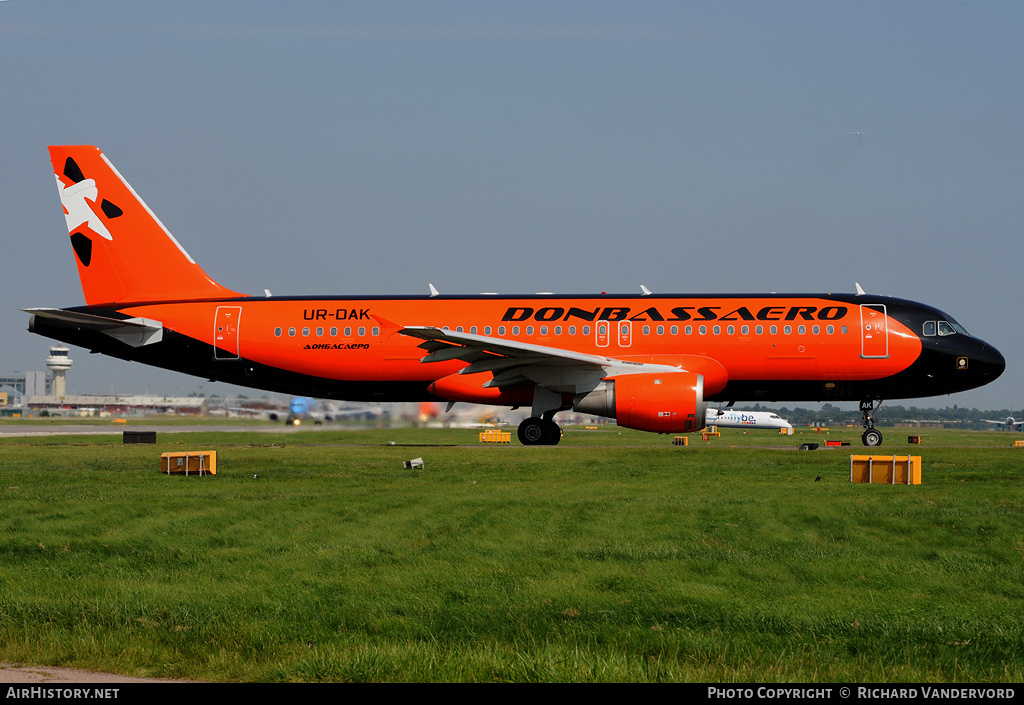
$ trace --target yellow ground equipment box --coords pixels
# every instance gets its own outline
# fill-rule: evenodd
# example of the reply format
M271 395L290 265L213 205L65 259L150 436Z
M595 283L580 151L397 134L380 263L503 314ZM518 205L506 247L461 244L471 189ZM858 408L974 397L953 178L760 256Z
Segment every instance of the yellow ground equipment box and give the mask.
M502 443L511 444L511 432L508 432L496 430L488 430L479 432L479 443Z
M161 472L168 474L199 475L209 474L216 475L216 451L190 451L188 452L166 452L161 455Z
M1018 441L1014 441L1014 447L1024 447L1024 440L1020 440Z
M688 437L684 436L675 436L673 441L673 445L680 446L688 446Z
M850 469L850 483L876 483L917 485L921 484L921 456L874 456L852 455Z

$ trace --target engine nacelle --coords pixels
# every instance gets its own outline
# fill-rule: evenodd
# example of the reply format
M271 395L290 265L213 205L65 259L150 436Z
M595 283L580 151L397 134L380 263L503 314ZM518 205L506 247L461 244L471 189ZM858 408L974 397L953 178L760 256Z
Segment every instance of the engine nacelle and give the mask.
M705 426L706 410L703 376L692 372L671 372L621 375L604 379L603 386L588 393L575 396L573 408L578 412L615 418L620 426L651 432L666 433L696 432Z

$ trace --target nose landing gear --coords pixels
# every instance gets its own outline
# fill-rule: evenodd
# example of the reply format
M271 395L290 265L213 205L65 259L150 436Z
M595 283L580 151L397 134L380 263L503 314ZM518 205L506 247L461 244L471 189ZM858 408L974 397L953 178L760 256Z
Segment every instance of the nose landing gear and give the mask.
M865 430L862 436L862 441L865 446L870 447L876 447L881 446L883 439L882 433L874 428L874 412L881 404L881 400L878 400L878 406L876 406L873 399L865 399L860 402L860 411L864 419L864 424Z

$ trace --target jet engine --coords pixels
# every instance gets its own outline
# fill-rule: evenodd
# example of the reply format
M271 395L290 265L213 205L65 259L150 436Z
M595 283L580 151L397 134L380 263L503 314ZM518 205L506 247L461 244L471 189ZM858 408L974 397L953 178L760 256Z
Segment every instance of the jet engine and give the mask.
M620 375L604 379L599 387L588 393L576 395L573 406L574 411L615 418L620 426L649 432L674 433L698 431L705 426L706 406L704 399L704 379L702 375L690 372L671 372Z

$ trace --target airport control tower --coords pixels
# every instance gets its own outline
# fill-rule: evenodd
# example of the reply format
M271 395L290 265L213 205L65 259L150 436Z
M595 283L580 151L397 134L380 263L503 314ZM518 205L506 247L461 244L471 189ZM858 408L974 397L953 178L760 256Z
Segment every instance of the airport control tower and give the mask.
M67 370L72 366L73 362L69 357L70 349L62 346L52 346L50 349L50 355L46 361L48 369L52 371L52 395L61 398L66 397L66 382L65 375Z

